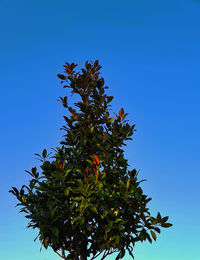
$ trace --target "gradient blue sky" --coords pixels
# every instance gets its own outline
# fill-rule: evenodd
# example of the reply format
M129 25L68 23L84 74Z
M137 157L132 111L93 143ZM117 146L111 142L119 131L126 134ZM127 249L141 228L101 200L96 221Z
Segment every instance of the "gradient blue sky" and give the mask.
M144 190L153 200L148 204L153 215L160 211L162 215L169 215L174 226L169 229L163 229L157 241L151 245L147 242L137 245L134 251L136 260L199 260L200 209L199 205L200 189L199 163L200 151L200 123L199 119L200 109L199 101L200 97L200 1L184 0L141 0L89 1L47 0L22 1L0 0L0 89L0 116L1 120L0 135L1 186L0 193L1 203L0 226L0 260L55 260L60 258L50 250L39 252L40 242L32 242L38 232L26 229L27 222L23 214L18 214L19 208L14 207L17 201L8 191L11 186L19 187L28 181L29 177L24 171L38 164L34 157L34 153L39 153L45 148L49 149L58 145L62 134L59 129L63 123L63 110L57 98L65 93L61 87L56 74L63 71L62 65L67 61L77 63L82 66L86 60L98 60L103 67L102 73L109 88L107 93L114 96L112 103L113 112L117 112L122 106L127 114L131 124L136 123L137 132L133 141L128 141L125 153L130 165L140 170L140 177L149 180L142 185ZM125 260L131 259L127 253Z

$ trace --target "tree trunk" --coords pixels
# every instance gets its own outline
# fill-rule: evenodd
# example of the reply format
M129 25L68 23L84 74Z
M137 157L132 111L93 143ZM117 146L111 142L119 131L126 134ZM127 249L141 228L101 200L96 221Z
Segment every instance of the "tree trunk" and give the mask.
M87 260L87 257L81 256L80 255L80 260Z

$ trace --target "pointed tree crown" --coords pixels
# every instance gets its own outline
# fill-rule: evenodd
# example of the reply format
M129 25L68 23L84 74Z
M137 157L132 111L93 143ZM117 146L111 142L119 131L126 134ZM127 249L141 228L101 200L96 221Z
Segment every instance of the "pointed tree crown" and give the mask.
M14 186L11 191L17 198L21 207L20 211L26 213L26 217L30 220L28 227L39 230L39 239L45 248L51 247L61 258L66 259L94 259L102 253L102 259L115 252L119 252L115 260L123 258L127 249L132 259L134 257L132 252L136 242L147 240L152 243L152 238L156 241L156 232L160 233L160 227L170 227L171 223L166 223L169 217L161 217L159 212L156 217L152 217L146 204L152 199L144 194L140 184L143 180L139 181L137 176L139 172L135 169L128 170L129 165L122 149L126 140L130 140L135 130L135 125L130 126L126 118L127 114L122 107L116 115L111 117L109 111L109 104L114 97L106 95L105 91L108 87L104 86L104 80L100 75L101 67L97 61L85 63L85 67L78 72L74 71L77 65L66 63L64 67L64 74L58 74L64 88L69 88L72 94L79 94L80 102L74 103L75 107L68 106L68 96L60 97L60 101L70 114L64 115L65 125L61 128L65 133L59 147L55 148L53 157L49 158L45 148L42 155L36 154L41 162L41 173L34 167L28 172L32 178L28 185L23 185L20 191Z

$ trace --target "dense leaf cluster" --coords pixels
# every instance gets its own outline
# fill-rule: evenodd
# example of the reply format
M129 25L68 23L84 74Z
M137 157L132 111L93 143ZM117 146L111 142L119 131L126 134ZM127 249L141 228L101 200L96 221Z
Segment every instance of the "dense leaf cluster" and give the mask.
M23 185L20 191L14 187L10 192L14 194L20 203L16 205L22 206L20 212L25 212L29 221L28 228L39 228L39 239L45 248L51 247L62 259L94 259L103 252L102 259L114 252L118 252L116 259L124 258L126 249L133 258L132 250L137 241L156 240L156 232L160 233L160 227L170 227L172 224L166 223L169 217L161 217L159 212L156 217L151 217L147 204L151 199L144 194L137 177L138 173L136 169L128 170L128 164L121 146L126 145L123 141L130 140L134 132L135 125L130 126L125 119L127 115L122 108L111 119L108 107L114 96L107 96L105 92L104 79L99 76L100 65L97 60L93 63L87 62L80 72L74 71L77 65L68 63L64 64L65 74L57 74L65 88L70 88L72 94L78 94L81 99L73 108L68 105L67 96L59 99L71 115L64 117L66 124L61 128L66 132L60 146L56 148L53 157L50 158L45 149L41 155L36 154L41 162L41 170L40 174L34 166L31 171L27 171L32 177L28 186Z

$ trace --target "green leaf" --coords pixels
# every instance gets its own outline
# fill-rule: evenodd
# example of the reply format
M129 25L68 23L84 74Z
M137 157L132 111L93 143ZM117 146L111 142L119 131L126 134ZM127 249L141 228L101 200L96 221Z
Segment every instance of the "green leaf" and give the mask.
M85 221L85 218L82 216L80 216L79 221L81 225L83 225Z
M32 176L33 177L35 177L32 173L26 170L24 171L26 172Z
M149 234L146 232L146 236L149 242L152 243L152 240Z
M119 181L119 185L122 186L124 186L124 182L120 179Z
M155 232L151 230L151 234L153 239L156 241L157 237L156 238L156 233Z
M90 128L91 132L91 134L94 130L94 126Z
M173 224L168 223L161 223L161 227L168 228L174 225L171 225Z
M106 241L108 237L108 233L106 232L104 235L104 240Z
M93 212L97 213L97 208L95 206L91 206L90 208Z
M114 97L113 96L108 96L107 99L108 104L110 102L111 102Z
M166 222L169 218L167 215L166 217L162 218L162 222Z
M84 161L86 161L91 165L95 164L91 161L92 160L87 159Z
M120 238L118 234L116 237L115 235L115 241L117 245L119 244L120 240Z
M126 186L128 190L130 183L130 177L127 181Z
M43 158L46 158L47 154L47 150L45 148L42 153Z
M44 246L46 250L48 247L49 237L46 237L44 241Z
M155 218L150 216L149 218L151 221L152 225L158 224L157 223L157 219L155 219Z
M158 227L154 227L154 230L159 233L160 233L160 229Z
M36 174L37 168L35 167L34 166L31 170L34 175Z
M78 217L74 217L72 221L72 224L76 223L80 218L80 216L76 216Z
M161 222L162 220L160 213L158 211L157 218L158 222Z
M90 225L88 224L87 223L86 227L90 232L92 229Z
M65 80L66 78L67 77L61 74L57 74L57 75L61 80Z
M69 190L70 192L69 188L66 188L64 192L64 193L67 197L69 194Z
M115 223L117 223L123 220L119 218L115 220Z
M112 123L115 117L113 116L113 117L107 120L111 123Z
M23 195L22 198L22 202L25 202L26 197Z
M59 207L57 205L56 207L50 210L50 214L52 218L53 217L57 208Z
M104 172L101 172L101 176L103 180L106 176L106 172L102 171Z
M124 109L122 107L119 112L119 116L121 120L124 118Z
M64 175L64 181L67 176L68 176L69 172L73 171L71 170L73 169L68 169Z
M80 201L84 198L80 197L76 197L72 199L75 201Z
M141 183L148 180L146 179L144 179L142 180L137 183Z
M51 229L54 236L58 237L59 233L59 231L57 227L52 227Z

